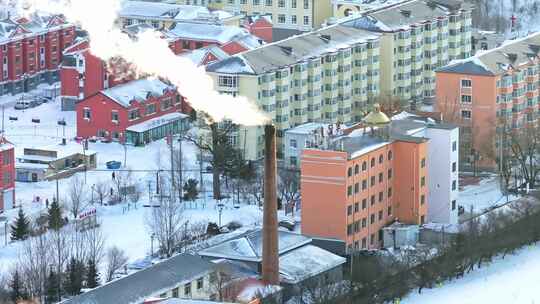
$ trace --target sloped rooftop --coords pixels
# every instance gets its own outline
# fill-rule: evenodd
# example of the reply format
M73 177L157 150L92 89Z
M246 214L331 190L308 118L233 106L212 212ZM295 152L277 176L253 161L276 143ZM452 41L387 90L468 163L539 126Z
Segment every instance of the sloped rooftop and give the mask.
M210 247L199 252L199 255L204 256L218 258L256 262L262 261L262 229L258 229L247 233L235 239L229 240L215 246ZM279 230L278 234L279 242L279 253L280 255L307 244L311 242L311 239L302 235L290 232Z
M462 60L454 61L436 71L440 72L481 75L498 75L507 72L509 68L517 68L530 62L534 59L540 57L540 31L523 38L515 40L509 40L499 47L485 51L479 51L475 56Z
M175 89L174 86L167 84L156 78L146 78L135 80L122 84L121 84L105 90L102 90L101 93L115 101L124 107L128 107L132 101L145 101L151 96L158 97L163 95L166 91Z
M244 52L222 61L211 64L207 67L207 71L219 73L242 74L261 74L291 65L326 53L335 52L340 48L380 38L378 34L359 29L344 26L339 24L323 28L319 30L291 37L274 43L266 44L258 48Z

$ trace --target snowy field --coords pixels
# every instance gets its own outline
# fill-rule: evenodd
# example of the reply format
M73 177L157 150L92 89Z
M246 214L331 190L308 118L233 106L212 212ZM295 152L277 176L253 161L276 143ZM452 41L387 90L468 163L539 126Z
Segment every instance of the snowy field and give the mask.
M464 207L466 212L469 212L471 205L474 213L479 213L491 207L498 206L506 203L506 198L501 191L498 178L494 175L489 177L483 177L478 184L476 184L465 186L459 191L458 204ZM507 200L511 201L517 199L517 196L510 195Z
M403 304L453 304L457 303L464 304L477 304L481 303L498 304L540 304L540 293L538 289L540 285L540 244L521 249L516 255L508 256L504 259L497 259L491 265L482 267L468 274L463 278L455 281L445 283L442 287L431 289L424 289L421 295L415 291L402 301Z
M132 177L141 185L142 196L137 208L125 211L125 204L114 206L89 206L97 208L98 219L102 224L103 231L106 237L106 247L117 246L126 251L131 261L143 258L149 253L151 244L149 231L146 224L146 219L149 209L142 206L150 199L145 185L155 181L155 172L135 172ZM36 108L23 111L19 111L5 107L6 125L6 137L16 145L16 155L22 152L22 147L35 147L57 145L61 149L62 128L57 125L58 119L63 119L67 122L66 137L72 139L76 133L74 112L61 112L59 103L55 102L42 105ZM56 183L44 181L36 183L16 183L16 203L23 206L24 212L34 218L46 210L43 203L47 197L51 201L56 192ZM127 167L133 170L155 170L165 165L169 153L165 139L150 144L145 147L126 147ZM112 160L124 161L124 146L114 143L89 143L89 149L97 153L98 171L87 171L86 182L88 188L101 181L111 181L111 171L106 170L105 162ZM218 222L219 215L215 201L210 197L211 193L207 191L206 196L201 195L196 202L188 203L184 214L189 223ZM260 208L254 205L241 205L237 209L230 201L224 200L225 205L222 215L222 225L234 221L240 222L245 226L255 226L260 224L262 218ZM184 174L184 181L190 178L199 179L199 167L196 148L193 144L183 141L183 149L185 162L184 170L189 171ZM13 242L4 247L4 239L0 232L0 273L16 262L21 242ZM59 181L60 198L69 186L69 179L64 179ZM211 174L204 174L204 188L208 191L211 187ZM4 214L10 221L16 216L17 210L9 210ZM32 118L39 118L42 122L38 125L31 122ZM8 121L8 116L17 116L18 121ZM41 203L32 202L37 195L41 198ZM80 178L84 178L85 173L79 173ZM74 141L70 145L78 145Z

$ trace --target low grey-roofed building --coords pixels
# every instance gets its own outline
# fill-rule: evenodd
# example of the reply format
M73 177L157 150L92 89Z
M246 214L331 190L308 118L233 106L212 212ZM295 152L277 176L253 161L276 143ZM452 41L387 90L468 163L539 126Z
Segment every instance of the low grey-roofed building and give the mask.
M137 304L142 303L149 298L156 298L177 297L181 298L206 300L210 298L211 289L209 279L214 270L214 265L198 256L187 254L179 254L145 269L126 276L72 298L63 303L68 304Z

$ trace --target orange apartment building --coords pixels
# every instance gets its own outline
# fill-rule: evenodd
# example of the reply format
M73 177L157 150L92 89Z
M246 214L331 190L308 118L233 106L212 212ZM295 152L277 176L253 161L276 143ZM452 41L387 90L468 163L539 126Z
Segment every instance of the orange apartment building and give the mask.
M492 169L496 167L498 157L503 151L501 141L503 127L512 132L517 132L525 127L537 124L540 110L539 101L540 33L536 33L527 37L509 42L497 48L480 53L470 58L452 63L436 71L436 110L442 112L444 120L460 125L461 129L461 163L486 169Z
M426 163L428 148L428 139L424 137L416 137L403 134L391 134L388 118L381 112L376 111L367 116L365 122L372 126L376 125L376 130L359 129L334 141L329 149L308 148L303 150L301 160L302 221L301 224L302 234L339 239L346 242L349 250L374 249L379 248L382 244L383 235L382 228L396 221L408 224L425 224L428 211L428 170Z

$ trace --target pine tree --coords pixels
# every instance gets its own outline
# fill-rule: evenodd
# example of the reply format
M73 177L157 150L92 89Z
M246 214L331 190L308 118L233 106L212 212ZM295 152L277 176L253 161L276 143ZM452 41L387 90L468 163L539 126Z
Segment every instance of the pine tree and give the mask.
M95 262L91 258L88 263L86 274L86 288L95 288L100 285L99 284L99 276Z
M62 213L62 211L56 199L54 199L50 206L48 210L48 224L49 228L51 228L57 230L61 228L63 224Z
M67 294L74 296L79 294L82 288L84 269L84 264L72 257L67 267L66 272L67 275L66 280L64 283L64 288Z
M9 283L10 291L10 297L12 301L16 303L18 301L22 299L26 299L27 297L23 284L21 280L19 272L15 270Z
M27 218L22 208L19 208L18 216L15 222L11 227L11 240L23 240L27 238L30 232L30 222Z
M193 201L197 198L198 194L197 186L199 182L195 179L188 179L188 181L184 184L183 188L184 192L184 199L191 201Z
M47 280L45 283L45 293L46 291L45 298L45 304L49 304L58 302L60 299L60 284L58 275L51 269Z

